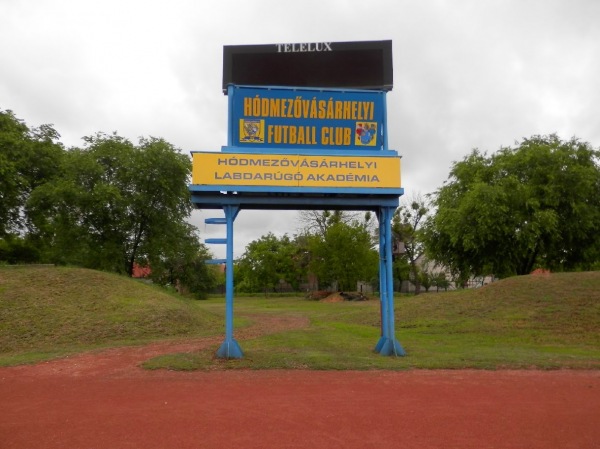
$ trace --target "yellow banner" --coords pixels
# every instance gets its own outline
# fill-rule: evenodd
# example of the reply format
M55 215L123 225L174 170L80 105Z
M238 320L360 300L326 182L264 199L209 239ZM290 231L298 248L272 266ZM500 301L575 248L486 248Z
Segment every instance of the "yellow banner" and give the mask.
M193 153L193 164L192 183L198 185L278 186L293 187L388 188L400 188L400 157L336 156L277 155L205 152L207 153Z

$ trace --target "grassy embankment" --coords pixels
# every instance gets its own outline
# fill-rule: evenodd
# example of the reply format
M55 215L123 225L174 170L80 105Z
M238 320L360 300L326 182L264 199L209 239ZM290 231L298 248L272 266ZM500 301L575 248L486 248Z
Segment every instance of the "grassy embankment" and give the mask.
M310 301L299 297L235 298L236 332L265 316L305 317L309 325L301 329L270 332L267 328L252 338L238 340L245 354L244 359L225 361L213 358L216 347L200 352L160 356L145 363L146 368L192 369L277 368L339 369L480 368L600 369L600 272L514 277L474 290L401 296L396 299L396 336L407 352L406 358L383 357L371 351L379 337L379 301L331 303ZM195 301L172 296L159 289L122 277L86 270L62 268L6 268L0 268L0 365L29 362L94 348L141 343L166 338L223 335L224 298Z
M164 290L135 281L126 277L85 269L55 267L6 267L0 267L0 365L19 363L28 363L91 349L131 344L138 344L164 338L211 335L217 332L221 324L220 317L196 308L196 302L168 294Z

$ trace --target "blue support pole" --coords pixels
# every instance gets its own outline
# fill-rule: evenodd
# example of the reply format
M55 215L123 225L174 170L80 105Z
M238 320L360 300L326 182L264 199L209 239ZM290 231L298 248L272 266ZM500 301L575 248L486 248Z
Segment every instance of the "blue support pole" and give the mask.
M233 223L239 211L239 205L223 205L227 227L226 272L226 295L225 340L216 353L217 357L229 359L234 358L243 358L243 353L238 343L233 336L233 283Z
M388 331L388 320L387 316L388 312L386 300L387 296L387 290L388 286L387 279L387 271L385 261L385 228L383 212L383 208L379 208L378 212L379 230L379 281L380 303L380 325L381 329L380 338L375 347L375 352L380 352L387 339Z
M380 284L382 288L380 293L381 297L382 317L382 336L376 346L375 351L383 355L392 356L405 356L405 351L395 337L395 319L394 308L392 244L391 222L395 208L387 207L380 207L378 215L380 222Z

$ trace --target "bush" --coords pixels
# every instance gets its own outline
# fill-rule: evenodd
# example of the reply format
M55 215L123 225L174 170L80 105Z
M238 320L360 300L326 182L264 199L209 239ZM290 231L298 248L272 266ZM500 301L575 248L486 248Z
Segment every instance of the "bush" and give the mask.
M19 237L9 236L0 240L0 262L5 262L9 264L25 264L38 263L40 260L40 254L38 249L33 244Z

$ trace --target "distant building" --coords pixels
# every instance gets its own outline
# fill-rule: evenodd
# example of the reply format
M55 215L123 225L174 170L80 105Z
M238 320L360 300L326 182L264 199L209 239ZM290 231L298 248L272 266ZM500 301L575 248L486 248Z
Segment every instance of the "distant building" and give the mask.
M146 266L141 266L138 264L134 262L133 266L132 277L135 278L140 279L149 277L151 273L151 271L150 267Z

